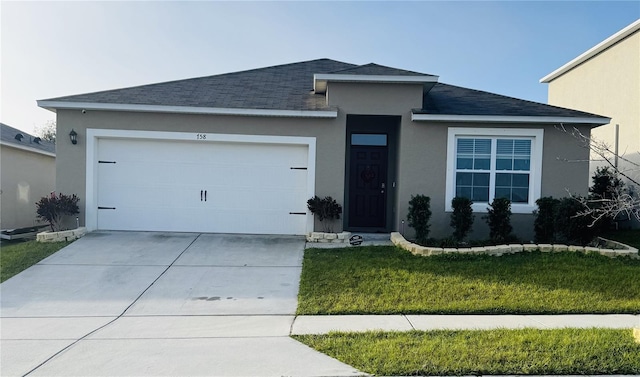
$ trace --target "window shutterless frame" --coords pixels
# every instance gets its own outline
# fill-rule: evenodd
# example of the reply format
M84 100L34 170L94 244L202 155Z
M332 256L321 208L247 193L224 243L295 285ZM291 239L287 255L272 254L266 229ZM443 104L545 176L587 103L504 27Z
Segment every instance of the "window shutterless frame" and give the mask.
M445 207L446 211L451 211L451 200L457 195L470 197L474 201L473 210L480 213L487 212L487 206L497 196L508 196L512 201L512 213L530 213L536 208L535 201L540 197L541 185L543 139L544 129L492 128L453 128L448 129L447 160L447 167Z

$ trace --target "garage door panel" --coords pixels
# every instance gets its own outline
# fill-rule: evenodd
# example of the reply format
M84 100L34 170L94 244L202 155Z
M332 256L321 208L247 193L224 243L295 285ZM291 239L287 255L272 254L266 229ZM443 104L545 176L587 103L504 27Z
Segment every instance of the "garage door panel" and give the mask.
M100 139L98 145L98 159L117 163L98 164L98 206L117 209L98 209L98 228L116 230L147 230L279 234L303 234L306 230L306 215L290 215L290 212L306 212L307 171L293 168L307 168L308 145L209 142L203 143L178 141ZM207 201L199 195L201 191L207 191Z

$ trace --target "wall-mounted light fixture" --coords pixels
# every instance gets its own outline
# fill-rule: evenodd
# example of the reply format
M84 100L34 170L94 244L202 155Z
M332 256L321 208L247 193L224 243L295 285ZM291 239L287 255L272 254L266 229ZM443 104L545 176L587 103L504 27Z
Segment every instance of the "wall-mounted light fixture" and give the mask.
M69 134L70 139L72 144L77 144L77 133L76 133L73 128Z

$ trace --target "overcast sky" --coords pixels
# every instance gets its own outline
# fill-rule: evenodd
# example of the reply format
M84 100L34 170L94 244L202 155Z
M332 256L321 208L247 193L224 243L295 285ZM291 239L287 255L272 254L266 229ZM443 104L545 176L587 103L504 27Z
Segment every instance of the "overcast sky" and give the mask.
M0 121L28 132L54 118L56 114L37 107L35 100L179 79L212 75L280 64L326 58L357 64L376 63L440 76L441 82L542 102L547 101L547 87L539 79L603 40L640 18L640 1L545 1L401 2L301 2L0 2L1 55L0 60L1 98Z

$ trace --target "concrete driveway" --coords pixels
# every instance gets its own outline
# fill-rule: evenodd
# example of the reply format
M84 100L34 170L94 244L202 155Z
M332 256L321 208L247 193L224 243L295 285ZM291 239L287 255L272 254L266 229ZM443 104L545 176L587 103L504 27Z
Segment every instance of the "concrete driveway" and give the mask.
M288 337L294 318L304 244L303 237L131 232L94 232L0 285L1 375L130 376L188 375L197 376L350 376L363 374L351 367L317 352Z

